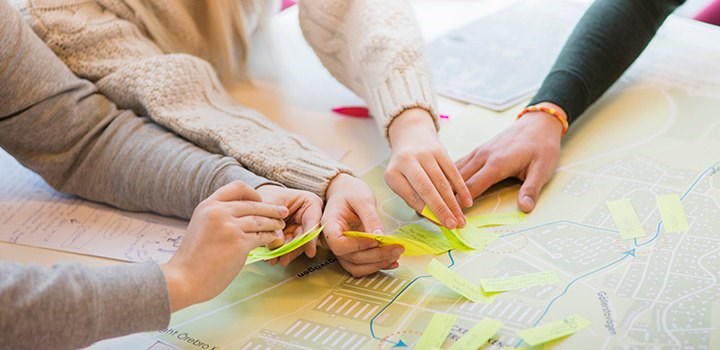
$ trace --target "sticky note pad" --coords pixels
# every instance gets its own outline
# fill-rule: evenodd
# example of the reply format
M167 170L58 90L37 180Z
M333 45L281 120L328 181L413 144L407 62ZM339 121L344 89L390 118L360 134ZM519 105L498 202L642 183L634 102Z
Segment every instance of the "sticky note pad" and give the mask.
M439 225L443 225L442 224L437 216L433 213L429 207L425 206L422 211L421 214L421 215L435 223Z
M249 253L245 263L247 265L263 260L267 260L282 256L291 252L301 247L311 241L321 233L324 228L316 226L304 233L296 237L291 241L276 249L271 250L266 247L259 247L252 250Z
M414 349L423 350L428 350L440 348L444 342L456 320L456 316L455 315L440 313L435 313L425 331L423 332Z
M679 196L675 194L670 195L665 195L656 197L657 206L663 221L663 225L665 228L666 232L670 233L685 232L689 230L689 225L682 205Z
M541 272L496 279L481 279L480 283L484 292L497 292L514 290L527 288L539 285L550 284L555 284L559 282L559 279L553 270Z
M395 236L410 239L418 242L423 243L432 249L431 254L438 255L454 248L452 245L443 234L430 230L429 230L421 225L415 224L411 224L399 228L399 229L391 235Z
M622 200L609 201L606 203L615 224L624 240L643 237L647 235L643 229L639 219L631 203L628 199L620 199Z
M518 331L518 335L527 343L532 346L544 343L563 337L573 334L580 330L588 326L592 323L578 315L573 315L561 320L552 322L536 327Z
M484 227L506 225L524 223L527 218L527 214L520 212L508 212L506 213L496 213L473 216L467 218L467 224L471 226L480 227Z
M488 318L485 318L471 329L449 348L451 350L477 350L502 328L503 324L499 321Z
M474 302L486 303L490 303L494 300L495 296L494 294L484 293L480 287L453 271L434 258L426 267L425 270L427 272L451 289L470 300Z
M402 245L405 249L403 255L408 256L413 256L433 254L434 249L424 243L407 238L391 235L377 235L365 232L351 231L347 231L342 234L351 237L357 237L373 239L379 242L380 246L395 245Z

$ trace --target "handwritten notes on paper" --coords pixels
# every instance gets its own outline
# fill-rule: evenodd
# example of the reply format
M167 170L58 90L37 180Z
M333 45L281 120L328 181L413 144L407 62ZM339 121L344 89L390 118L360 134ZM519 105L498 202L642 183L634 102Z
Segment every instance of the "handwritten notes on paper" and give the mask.
M609 201L606 203L615 224L618 229L623 240L638 238L646 236L646 234L638 217L629 199L620 199L622 200Z
M477 350L502 328L503 324L502 322L488 318L485 318L471 329L449 348L451 350Z
M498 292L522 289L545 284L555 284L559 282L559 279L554 271L545 271L541 272L496 279L481 279L480 283L484 292Z
M451 314L435 313L429 324L418 341L418 342L414 349L421 350L433 350L441 347L448 335L457 317Z
M434 259L426 266L425 271L447 286L461 295L474 302L483 303L491 303L495 298L495 294L484 293L480 287L457 273L451 270L436 259Z
M480 227L485 227L505 225L524 223L527 219L527 214L520 212L508 212L506 213L495 213L473 216L467 218L467 223L469 226Z
M681 202L679 196L675 194L665 195L656 197L657 206L663 221L666 232L671 233L685 232L689 230L689 225Z
M245 263L247 265L260 261L271 259L285 255L301 247L311 241L319 235L324 228L316 226L300 235L296 237L291 241L278 248L271 250L265 247L259 247L251 250Z
M544 343L563 337L571 335L589 326L592 323L578 315L572 315L564 319L552 322L536 327L518 331L518 335L527 343L532 346Z

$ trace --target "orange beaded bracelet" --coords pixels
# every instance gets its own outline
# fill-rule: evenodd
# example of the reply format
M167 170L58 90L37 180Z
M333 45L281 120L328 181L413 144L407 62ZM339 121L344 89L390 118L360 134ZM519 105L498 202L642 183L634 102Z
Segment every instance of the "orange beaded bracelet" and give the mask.
M532 105L534 106L529 106L522 110L515 119L518 119L527 113L534 112L544 112L549 114L553 116L558 119L558 120L562 125L563 129L562 130L562 135L565 135L567 133L569 126L566 116L560 111L554 108L548 106L540 105Z

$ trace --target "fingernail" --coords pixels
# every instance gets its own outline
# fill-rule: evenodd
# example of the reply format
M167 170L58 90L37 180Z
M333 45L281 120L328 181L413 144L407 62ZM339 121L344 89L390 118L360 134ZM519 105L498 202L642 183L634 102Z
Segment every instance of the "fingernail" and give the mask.
M372 231L372 233L378 235L382 235L384 234L382 230L380 229L376 229Z
M460 227L465 227L467 223L465 217L461 217L460 220Z
M278 211L280 215L284 216L288 214L289 213L289 209L286 207L282 206L278 206Z
M392 254L395 256L399 256L403 254L404 250L404 248L398 247L399 248L395 248L392 250Z
M472 207L474 203L471 197L466 197L465 203L465 207L468 208Z
M524 196L523 197L523 202L528 209L531 209L534 205L534 201L530 196L526 195Z
M452 229L456 228L457 224L457 222L453 219L448 219L445 224L446 227L450 229Z

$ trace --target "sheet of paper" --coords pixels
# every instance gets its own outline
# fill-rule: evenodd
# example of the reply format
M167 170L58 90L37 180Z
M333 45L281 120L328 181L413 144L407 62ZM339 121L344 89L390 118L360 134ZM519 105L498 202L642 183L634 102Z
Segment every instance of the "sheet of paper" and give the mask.
M564 319L552 322L536 327L518 331L518 335L527 343L532 346L544 343L563 337L571 335L589 326L592 323L578 315L572 315Z
M666 232L671 233L685 232L689 230L689 226L686 215L681 202L679 196L675 194L665 195L656 197L657 206L663 221L663 225L665 228Z
M475 350L480 348L494 335L502 328L503 324L502 322L492 319L486 317L471 329L449 348L449 350Z
M641 223L629 199L623 199L619 200L609 201L606 203L617 228L620 232L622 239L625 240L643 237L647 235L643 228Z
M422 211L421 215L438 225L442 225L442 224L439 219L432 211L429 207L425 206Z
M545 271L541 272L495 279L482 279L479 281L484 292L497 292L514 290L527 288L540 285L551 284L557 284L559 279L554 271Z
M428 57L435 76L439 93L448 97L498 110L504 110L531 96L537 89L552 65L577 20L584 10L584 6L572 1L549 1L535 0L521 3L480 19L438 38L428 45Z
M0 149L0 167L2 173L0 183L0 240L12 243L111 258L126 261L142 261L153 260L160 263L167 262L177 249L186 228L186 222L157 215L125 212L105 205L89 202L73 196L60 193L51 188L40 176L23 167L8 154Z
M432 259L432 261L426 266L425 271L430 274L451 289L470 300L474 302L483 303L491 303L495 299L495 295L490 293L484 293L480 287L457 273L448 268L436 259Z
M435 313L430 322L415 346L415 349L420 350L432 350L440 348L445 341L456 320L457 316L451 314L439 313Z
M450 242L446 239L444 235L439 232L430 230L419 224L409 224L401 227L390 235L394 236L409 239L422 243L423 243L432 249L431 254L435 255L443 253L454 248L453 247Z
M249 252L247 259L245 263L246 265L265 260L276 258L287 254L301 247L314 239L322 232L323 227L316 226L296 237L291 241L278 248L271 250L266 247L259 247L254 249Z

